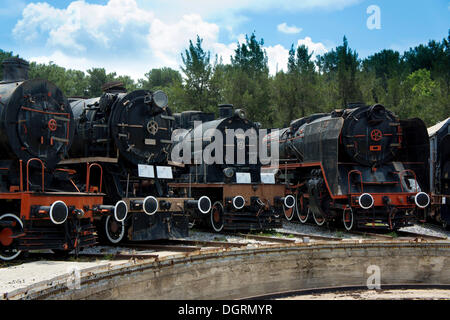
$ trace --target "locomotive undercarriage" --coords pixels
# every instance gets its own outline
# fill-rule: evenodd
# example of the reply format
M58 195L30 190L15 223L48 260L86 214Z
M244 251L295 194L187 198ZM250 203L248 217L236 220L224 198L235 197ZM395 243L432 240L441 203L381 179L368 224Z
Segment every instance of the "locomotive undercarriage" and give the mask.
M320 169L312 169L308 175L308 177L298 183L297 188L290 188L297 196L295 211L296 215L301 222L313 221L320 226L331 223L342 225L348 230L359 228L382 229L396 230L403 227L410 226L419 220L424 222L425 216L425 211L418 208L414 203L410 203L417 193L373 193L370 195L367 193L359 192L333 198L327 189L326 182ZM373 202L369 208L360 203L360 198L363 195ZM306 175L305 169L297 173L297 177L301 174ZM403 204L392 203L392 199Z
M281 216L283 215L283 203L274 199L279 195L284 194L284 185L267 185L255 184L251 185L215 183L207 184L194 184L178 183L171 185L185 194L191 192L194 197L200 195L206 195L211 199L212 203L211 211L207 214L191 214L191 224L196 224L206 228L214 230L216 232L227 231L231 232L236 231L258 231L274 229L282 226Z
M100 243L117 244L123 241L146 241L175 238L180 238L188 236L188 215L185 211L185 201L193 199L166 196L169 192L164 181L139 177L112 162L113 158L110 162L101 163L104 169L103 180L103 186L107 196L105 203L113 204L122 201L129 210L125 220L119 221L111 217L104 217L96 223ZM94 171L91 177L92 181L97 181L99 172ZM79 170L83 163L78 163L74 160L72 165ZM147 202L153 207L146 212L144 208Z
M92 215L98 216L97 206L102 204L101 195L50 193L17 192L17 193L0 194L0 203L2 210L0 217L0 259L8 261L17 258L22 251L39 250L51 250L57 253L68 253L75 249L76 253L86 247L94 246L97 242L94 226L91 219L85 213L96 211ZM55 203L59 204L63 202L68 209L67 216L49 212ZM18 210L10 210L17 207Z

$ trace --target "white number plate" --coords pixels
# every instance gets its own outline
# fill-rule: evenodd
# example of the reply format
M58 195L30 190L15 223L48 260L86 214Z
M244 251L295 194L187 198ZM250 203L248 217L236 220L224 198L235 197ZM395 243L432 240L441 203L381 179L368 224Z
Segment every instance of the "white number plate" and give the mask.
M236 173L236 183L246 184L250 184L251 182L251 177L250 173L238 173L240 172Z
M163 179L173 179L172 167L168 167L158 166L157 169L157 174L158 178Z
M272 173L261 173L261 182L265 184L275 184L275 175Z
M143 165L139 164L138 167L138 173L139 177L151 178L155 178L154 171L154 167L150 165Z

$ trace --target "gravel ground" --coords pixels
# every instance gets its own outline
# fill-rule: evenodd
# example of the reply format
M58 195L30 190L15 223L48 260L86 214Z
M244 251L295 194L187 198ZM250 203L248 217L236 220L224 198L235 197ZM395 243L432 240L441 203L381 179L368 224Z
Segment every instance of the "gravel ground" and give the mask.
M194 230L190 230L190 235L185 239L187 240L210 241L219 241L237 243L247 244L249 246L260 244L270 244L274 242L250 239L238 236L228 235L197 230L193 229Z
M350 239L358 239L363 237L359 235L354 235L345 233L341 231L335 231L327 229L325 226L320 227L315 225L310 224L306 224L294 223L284 220L283 221L283 227L279 229L276 229L276 231L283 232L294 232L311 235L315 235L329 237L334 237Z
M421 290L412 289L410 290L371 290L347 292L340 292L294 296L277 299L278 300L439 300L443 299L448 300L450 299L450 290L430 289L419 289Z
M450 238L450 231L447 231L440 226L427 223L425 224L418 224L410 227L406 227L399 230L402 231L414 232L426 235L445 237Z
M304 224L294 223L284 220L283 223L283 227L280 229L276 229L279 233L280 231L295 232L306 234L325 236L338 237L346 239L360 239L365 236L361 235L348 233L344 232L346 231L329 229L324 226L320 227L312 224ZM425 224L419 224L409 227L401 228L400 231L404 231L413 232L421 234L434 236L445 237L450 238L450 231L446 231L441 227L437 225L427 223ZM366 230L358 230L361 231L365 231L371 233L389 234L391 231L383 230L378 231L376 230L364 229Z

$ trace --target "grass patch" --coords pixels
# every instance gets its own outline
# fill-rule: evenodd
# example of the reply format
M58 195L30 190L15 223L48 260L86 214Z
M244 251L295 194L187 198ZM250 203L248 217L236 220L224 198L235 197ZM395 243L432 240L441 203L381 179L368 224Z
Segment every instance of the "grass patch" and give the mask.
M270 237L286 238L294 238L295 236L291 234L287 235L280 233L274 230L268 230L263 232L253 231L249 233L254 235Z
M104 260L113 260L114 258L114 254L105 254L103 257Z
M393 237L394 238L398 238L399 237L397 233L394 231L389 233L386 235Z

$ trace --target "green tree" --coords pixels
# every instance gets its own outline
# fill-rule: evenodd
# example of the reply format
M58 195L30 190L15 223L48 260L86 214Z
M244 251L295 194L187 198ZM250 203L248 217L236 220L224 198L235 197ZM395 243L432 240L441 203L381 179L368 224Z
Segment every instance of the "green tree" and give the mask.
M139 84L143 89L152 90L161 89L169 87L175 84L182 84L182 77L179 71L166 67L157 69L155 68L145 74L145 79L140 79Z
M89 97L97 97L101 95L102 93L102 86L106 83L111 82L115 80L117 75L115 72L107 74L104 68L94 68L87 71L88 75L88 86L87 93Z
M29 75L31 79L43 79L47 80L51 82L61 89L65 95L69 97L74 96L86 96L87 92L88 80L84 72L76 70L67 70L64 68L57 65L52 62L48 64L38 64L33 61L30 65L30 71Z
M300 117L304 117L310 113L318 112L321 98L315 94L317 83L317 74L315 70L315 65L312 59L312 53L310 54L306 46L300 46L295 50L292 44L289 52L288 69L287 73L279 72L275 77L272 84L273 90L272 96L277 111L276 115L277 120L275 124L278 126L287 126L293 120Z
M335 96L335 107L340 106L345 106L352 102L361 102L362 98L362 94L357 79L357 74L359 70L360 61L358 59L358 55L356 51L352 51L348 45L347 39L344 35L343 44L330 52L318 57L318 62L317 64L321 72L327 74L327 80L333 82L337 82L337 96ZM332 84L328 84L332 88Z
M231 65L225 68L225 80L223 96L225 101L232 104L237 108L245 109L250 120L261 122L264 126L271 126L274 121L273 114L274 108L271 104L270 84L267 54L262 48L264 40L257 41L254 32L250 37L246 36L246 43L238 44L233 57L231 57Z
M181 54L184 66L180 66L186 77L184 86L186 95L185 100L186 106L194 106L202 111L206 111L211 107L209 99L209 85L212 74L212 66L210 62L210 51L206 52L202 47L203 40L198 35L195 46L190 39L189 48L185 50L185 54Z
M440 102L440 94L439 85L436 81L432 80L430 71L425 69L420 69L410 74L402 84L401 87L401 96L399 105L396 112L401 118L408 118L417 117L422 119L428 126L432 125L448 116L449 105L442 105Z

